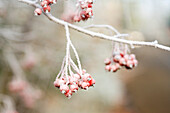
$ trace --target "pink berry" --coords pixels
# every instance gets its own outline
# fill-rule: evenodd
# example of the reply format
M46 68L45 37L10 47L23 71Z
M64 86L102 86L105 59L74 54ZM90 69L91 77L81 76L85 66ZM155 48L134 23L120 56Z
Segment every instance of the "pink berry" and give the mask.
M78 83L78 79L74 77L70 77L69 79L69 83L72 84L77 84Z
M77 92L78 88L79 87L75 84L71 85L70 86L70 90L73 92Z
M92 78L89 82L90 86L94 86L95 84L95 80Z
M111 60L108 58L107 57L104 61L105 65L110 65L111 64Z
M121 57L124 57L125 53L126 52L121 51L123 52L120 52Z
M136 59L136 57L133 53L132 55L131 53L130 58L132 60Z
M73 20L75 21L73 22L80 22L81 18L81 17L78 16L74 16Z
M48 4L49 6L49 2L45 0L41 2L41 6L43 7L47 7Z
M82 88L86 90L88 90L88 87L90 84L86 82L83 82L81 85Z
M36 8L34 12L35 15L37 16L42 14L42 10L40 8Z
M133 62L133 66L136 67L138 65L138 61L135 59L131 62Z
M127 62L128 61L130 56L127 54L125 56L124 54L124 58Z
M54 86L59 88L60 86L59 81L61 80L57 79L54 81Z
M87 73L83 75L82 74L82 78L84 82L88 81L91 77L91 75Z
M126 62L124 58L122 58L119 60L119 64L122 66L126 65Z
M74 74L73 77L77 79L80 79L80 75L76 74Z
M90 4L88 4L88 8L92 8L92 5Z
M49 13L51 10L51 8L48 4L47 7L43 7L43 9L45 13Z
M120 55L115 55L113 59L114 62L120 62L118 61L122 58L121 57Z
M105 68L105 70L110 71L111 70L111 66L110 65L106 65Z
M70 89L66 94L65 92L65 96L69 98L70 99L72 95L72 91Z
M78 84L79 87L81 88L83 81L79 81Z
M133 67L133 62L130 60L128 60L126 66L127 69L132 69Z
M117 67L114 65L112 65L111 68L111 72L116 72L117 71Z
M64 84L65 85L61 85L60 87L60 91L64 94L68 92L69 91L69 87L68 86Z
M121 67L119 63L116 63L115 65L116 69L120 69Z

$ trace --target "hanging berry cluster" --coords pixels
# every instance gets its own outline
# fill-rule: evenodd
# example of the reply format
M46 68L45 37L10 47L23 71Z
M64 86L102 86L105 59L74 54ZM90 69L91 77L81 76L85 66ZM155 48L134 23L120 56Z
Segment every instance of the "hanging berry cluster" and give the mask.
M113 55L112 54L111 58L106 58L104 62L105 64L105 70L109 71L110 72L115 72L123 67L125 67L127 69L131 69L137 66L138 65L138 61L136 60L136 56L134 54L128 54L128 52L130 53L130 51L127 45L120 44L116 43L114 46Z
M55 81L54 82L54 86L60 89L61 93L63 93L66 97L71 98L72 94L77 92L79 88L86 90L88 90L88 88L94 86L95 82L95 81L92 76L83 69L82 70L81 65L78 54L75 48L70 39L69 34L69 30L68 26L65 26L67 39L66 56L65 56L62 64L61 69L57 76ZM78 66L77 66L71 58L70 53L70 46L73 49L75 56L77 60Z
M90 74L86 73L86 72L84 69L82 72L82 76L80 73L73 73L70 75L66 76L65 73L61 73L60 77L57 77L55 81L54 82L54 86L58 88L61 92L61 93L65 95L66 97L71 98L72 94L77 92L79 88L86 90L88 90L88 88L94 86L95 82L95 81Z
M51 10L51 5L56 4L57 0L40 0L42 8L36 8L34 12L35 15L38 16L36 15L41 15L43 10L45 13L49 13Z
M92 5L93 7L93 0L78 0L77 5L76 3L77 8L76 13L73 18L74 23L75 22L78 22L82 20L84 21L87 20L93 16Z

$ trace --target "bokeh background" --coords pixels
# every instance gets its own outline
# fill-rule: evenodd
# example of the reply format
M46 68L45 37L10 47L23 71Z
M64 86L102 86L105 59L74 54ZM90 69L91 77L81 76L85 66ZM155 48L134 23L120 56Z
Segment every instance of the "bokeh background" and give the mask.
M94 38L88 36L73 30L71 30L71 38L73 43L77 49L81 60L82 66L96 79L96 86L86 91L80 91L72 96L69 100L57 90L53 85L56 75L59 71L65 52L66 42L65 31L63 27L50 21L43 15L36 17L33 14L34 8L25 4L21 3L16 0L0 0L0 113L10 113L5 111L6 107L8 104L12 110L16 109L20 113L92 113L170 113L170 53L159 49L146 47L136 48L130 51L136 55L139 62L139 66L130 71L123 69L115 73L105 72L103 63L104 59L111 56L112 46L112 42L105 40ZM170 46L170 0L96 0L94 7L94 18L85 22L75 23L73 24L80 26L86 26L92 24L107 24L113 26L122 33L129 33L130 35L129 40L149 41L157 40L162 44ZM34 90L28 91L28 96L33 95L39 97L31 107L25 106L23 99L16 94L9 91L9 82L19 75L23 77L33 88L38 89L39 93L35 93ZM58 0L57 4L52 7L52 14L60 19L64 9L64 4L63 0ZM94 31L104 33L110 35L107 29L89 29ZM7 105L3 103L7 101Z

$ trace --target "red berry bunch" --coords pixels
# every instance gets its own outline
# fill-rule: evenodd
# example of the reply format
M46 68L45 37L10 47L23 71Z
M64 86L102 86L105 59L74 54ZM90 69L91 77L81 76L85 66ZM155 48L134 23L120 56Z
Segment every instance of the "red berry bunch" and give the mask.
M109 71L110 72L115 72L121 68L121 67L125 67L127 69L131 69L137 66L138 65L138 61L136 60L136 56L133 54L128 54L125 52L115 52L111 58L106 58L104 62L106 66L105 65L105 70Z
M77 74L73 74L69 76L66 76L64 75L58 78L56 78L56 80L54 82L54 86L58 88L59 90L60 88L61 93L65 95L66 97L71 98L72 94L77 92L79 88L86 90L88 90L89 87L94 86L95 82L95 81L91 76L90 74L86 73L86 72L84 69L82 72L82 75L78 73Z
M42 8L36 8L34 12L35 15L38 16L36 15L41 15L43 10L45 13L49 13L51 11L51 7L50 6L54 4L56 4L57 0L40 0Z
M76 6L77 6L77 13L74 15L73 20L74 22L78 22L82 20L84 21L87 20L93 16L92 5L93 7L93 0L78 0L78 2Z

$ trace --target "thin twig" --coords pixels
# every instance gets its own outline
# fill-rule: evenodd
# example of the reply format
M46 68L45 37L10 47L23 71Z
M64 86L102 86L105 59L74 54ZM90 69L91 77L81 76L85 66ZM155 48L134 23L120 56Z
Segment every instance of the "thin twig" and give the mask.
M55 17L48 13L45 13L43 12L46 17L50 20L58 24L63 25L63 26L68 25L68 27L73 28L71 29L77 30L77 31L82 33L93 37L97 37L101 39L112 40L112 41L121 43L130 45L130 46L134 45L139 46L146 46L153 47L164 50L169 51L170 51L170 47L165 46L157 43L159 42L157 41L150 42L138 41L132 41L124 39L117 38L120 37L124 37L128 36L126 34L122 34L113 36L109 36L101 33L97 33L89 30L83 29L85 28L79 27L77 26L66 22ZM37 7L41 8L41 6L34 1L26 0L17 0L19 1L27 4L32 6L36 8Z

